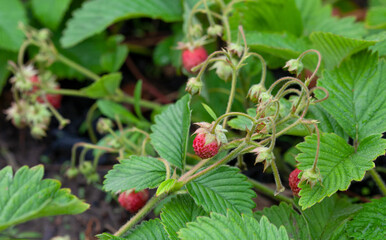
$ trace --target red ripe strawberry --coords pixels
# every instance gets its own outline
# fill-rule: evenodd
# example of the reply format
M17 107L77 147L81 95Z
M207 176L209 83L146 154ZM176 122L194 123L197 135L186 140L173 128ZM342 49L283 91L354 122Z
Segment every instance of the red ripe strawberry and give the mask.
M195 138L193 142L193 147L195 152L200 158L205 159L210 158L214 156L218 153L219 147L218 143L215 140L211 142L210 143L206 142L206 134L198 134Z
M46 94L47 101L54 107L57 109L60 108L61 104L62 95L58 94ZM31 77L30 78L29 80L34 84L32 90L32 92L36 92L38 90L38 86L35 85L40 83L39 77L36 75L35 75ZM43 103L45 102L43 98L39 96L38 98L37 96L37 100L39 103ZM54 88L56 89L60 89L59 85Z
M145 205L148 199L149 195L149 193L147 189L146 189L139 192L136 192L133 190L128 191L124 192L119 195L118 200L121 206L130 212L133 213L137 212L140 209Z
M299 193L301 189L298 186L300 179L299 180L298 176L301 171L302 170L296 169L292 171L289 176L289 184L292 191L295 196L299 197L298 193Z
M191 69L196 66L203 62L207 59L208 55L206 51L203 47L198 47L190 51L189 49L185 49L182 54L182 62L184 67L187 71L192 72Z
M200 158L205 159L210 158L216 155L222 143L226 143L227 141L225 134L226 130L221 127L221 125L217 125L215 131L212 131L212 124L205 122L200 122L195 124L200 126L195 132L194 134L197 134L193 142L193 147L195 152Z

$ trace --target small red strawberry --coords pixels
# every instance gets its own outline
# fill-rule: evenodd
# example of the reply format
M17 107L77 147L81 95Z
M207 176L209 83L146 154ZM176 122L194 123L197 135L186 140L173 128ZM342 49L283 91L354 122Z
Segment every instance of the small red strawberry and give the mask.
M135 190L131 190L124 192L119 195L118 200L121 206L130 212L133 213L137 212L140 209L145 205L148 199L149 195L149 193L147 189L146 189L139 192L135 192Z
M196 66L203 62L207 59L208 55L205 49L201 46L202 47L197 47L192 50L192 51L189 49L185 49L182 54L182 62L184 67L187 71L192 72L191 69Z
M295 196L299 197L298 193L299 193L301 189L298 186L300 179L299 180L298 176L301 171L302 170L296 169L292 171L289 176L289 184L292 191Z
M210 158L214 156L218 153L219 147L217 141L213 141L209 143L206 142L206 134L198 134L195 138L193 142L193 147L195 152L200 158L205 159Z
M222 129L221 125L217 125L216 130L212 134L212 124L206 123L207 122L195 123L201 127L196 130L194 134L198 133L193 142L193 147L195 152L200 158L205 159L210 158L216 155L222 143L226 143L226 137L224 133L226 130Z

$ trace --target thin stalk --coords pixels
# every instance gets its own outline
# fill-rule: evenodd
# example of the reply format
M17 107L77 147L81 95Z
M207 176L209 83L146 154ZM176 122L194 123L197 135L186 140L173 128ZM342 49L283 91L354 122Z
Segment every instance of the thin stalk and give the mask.
M94 113L98 106L95 102L90 108L87 113L86 118L86 124L88 133L92 143L97 143L97 138L93 129L92 122L93 113Z
M211 158L206 159L200 161L200 162L193 167L187 172L183 175L182 175L178 181L182 182L183 181L189 177L197 171L208 162Z
M57 54L56 59L61 62L72 68L73 68L84 75L94 80L94 81L98 81L100 78L99 76L75 62L68 58L60 54Z
M264 88L265 86L266 72L267 70L266 63L264 59L261 55L254 52L250 52L249 54L258 58L260 61L262 65L262 73L260 83Z
M318 127L316 123L313 124L316 130L317 136L317 147L315 156L315 160L314 161L312 170L315 172L317 167L318 157L319 157L320 145L320 133Z
M154 195L138 213L134 216L116 232L115 232L114 236L121 236L130 229L136 224L144 218L155 206L158 202L167 196L166 192L158 196Z
M285 196L278 194L279 195L275 195L274 190L255 180L250 178L248 178L248 182L250 182L257 191L272 199L285 202L289 204L293 205L294 203L292 199Z
M379 189L383 196L386 196L386 186L385 182L384 182L379 174L373 169L372 168L369 172L373 179L376 183Z
M235 68L232 73L232 78L231 91L229 96L226 110L225 114L229 113L231 110L231 109L233 102L235 94L236 89L237 77L237 71ZM227 117L225 117L222 125L223 127L224 128L225 128L227 121Z
M284 191L284 186L283 186L281 181L279 172L275 162L275 159L272 159L271 165L275 181L276 185L276 189L274 195L278 195L279 193Z
M226 118L230 116L243 116L249 119L253 122L255 122L255 119L249 115L244 113L238 112L230 112L223 114L223 115L216 119L216 120L212 127L211 131L213 134L217 126L220 122L221 120Z

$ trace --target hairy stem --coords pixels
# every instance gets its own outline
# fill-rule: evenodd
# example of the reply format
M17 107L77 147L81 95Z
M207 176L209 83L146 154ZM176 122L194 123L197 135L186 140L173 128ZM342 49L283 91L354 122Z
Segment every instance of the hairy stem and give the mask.
M272 199L285 202L292 205L294 203L292 199L285 196L278 194L279 195L275 195L274 190L255 180L250 178L248 178L248 182L250 182L253 186L253 187L257 189L258 191L259 192Z
M376 169L373 169L369 170L369 172L373 179L376 183L379 189L383 196L386 196L386 185L384 181L383 181L381 177L375 170Z
M94 81L98 81L100 78L99 76L87 69L77 63L66 57L60 54L59 53L56 57L57 60L70 67L73 68L84 75L94 80Z

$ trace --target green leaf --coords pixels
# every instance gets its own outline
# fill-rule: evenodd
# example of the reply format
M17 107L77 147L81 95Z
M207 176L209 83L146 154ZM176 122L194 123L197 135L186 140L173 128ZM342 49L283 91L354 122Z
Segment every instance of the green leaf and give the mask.
M262 212L255 212L254 215L257 220L260 220L263 216L267 217L269 221L277 227L284 226L287 232L290 239L297 239L299 240L310 239L309 231L308 228L307 223L304 218L300 215L289 205L285 203L282 203L278 206L273 206L268 208L264 208Z
M331 236L344 225L347 221L351 219L356 212L361 209L360 205L354 205L348 202L344 199L340 199L335 195L329 198L325 198L323 201L304 211L303 212L309 227L312 239L331 239Z
M253 199L256 195L252 189L252 185L246 181L247 177L239 173L239 169L227 166L222 166L217 169L210 172L200 177L186 185L188 191L198 205L202 206L207 212L216 212L226 214L226 209L231 209L238 212L245 213L251 213L251 211L255 206Z
M163 227L159 219L151 219L153 220L145 221L143 222L134 229L128 231L126 236L122 237L117 237L111 234L105 233L96 236L100 239L103 240L145 240L143 239L150 240L169 240L169 239L166 232Z
M138 80L138 82L136 84L134 91L134 109L136 113L136 114L139 118L144 119L143 115L142 115L140 103L141 99L142 87L142 80Z
M86 87L81 89L85 94L92 98L101 98L107 96L116 94L116 90L119 88L122 77L121 73L112 73L103 76L97 81Z
M333 133L323 133L320 137L320 149L317 167L319 168L322 179L322 184L318 183L312 188L304 182L299 185L300 189L301 187L299 204L305 209L313 205L328 196L330 196L339 190L347 190L352 180L359 181L363 179L366 171L372 169L374 166L373 160L380 155L385 154L386 144L386 140L380 138L380 135L376 135L370 136L361 141L357 150L352 146L346 143L344 139ZM311 169L315 158L317 143L317 137L315 134L305 138L305 142L298 144L297 147L302 153L297 156L298 168L301 170Z
M154 132L150 135L152 144L160 156L172 164L182 169L184 166L186 156L186 152L189 134L190 120L190 116L191 114L189 105L190 101L190 95L185 95L185 96L175 103L176 104L171 105L160 114L155 117L155 123L150 129Z
M97 104L99 109L102 113L103 114L112 119L116 119L117 116L121 122L127 124L131 123L136 125L141 123L138 118L137 118L130 112L124 107L120 104L107 100L102 100L102 99L97 101Z
M226 216L217 213L213 213L208 217L199 217L196 222L188 223L186 228L181 229L178 233L179 237L183 240L185 239L208 240L216 240L220 239L225 240L232 240L236 239L241 240L255 240L276 239L285 240L289 239L286 231L284 227L277 228L276 226L270 223L266 217L261 218L260 222L255 219L251 216L245 215L240 215L228 209Z
M24 35L22 31L18 29L18 24L21 22L25 24L27 23L27 19L25 10L22 3L18 0L11 0L13 1L5 0L0 0L0 48L7 50L17 52L24 39Z
M310 44L306 41L300 38L300 39L289 33L274 33L258 32L253 30L245 33L245 34L248 45L251 49L261 52L268 53L274 56L284 59L293 59L298 57L301 53L309 48Z
M316 49L320 51L322 58L324 64L327 69L331 69L339 65L342 61L350 56L363 50L377 43L376 41L372 41L349 38L334 34L330 33L320 32L314 32L310 35L310 39ZM361 70L362 68L356 68Z
M328 32L341 35L347 37L356 37L360 38L366 34L366 30L362 23L356 22L356 18L352 17L337 18L332 16L332 6L329 4L325 4L320 0L295 0L297 6L300 11L304 28L303 35L308 35L312 33L317 31L324 32Z
M385 222L386 216L386 197L379 199L374 199L369 203L363 204L363 209L354 217L352 221L348 222L347 226L346 231L350 237L357 240L368 239L377 240L381 240L385 238L386 234L386 226Z
M31 3L32 11L34 15L38 20L41 23L46 27L50 28L52 30L56 30L61 22L63 18L65 13L69 7L71 3L71 0L52 1L50 0L32 0Z
M218 119L217 118L216 114L215 113L207 104L203 103L202 104L202 105L207 112L213 119L214 120Z
M380 7L378 7L380 6L371 8L367 11L366 18L366 27L367 27L371 29L386 29L386 6Z
M249 130L251 129L253 125L252 121L248 118L243 116L237 116L237 117L232 119L228 121L228 125L233 128L236 129L243 131ZM254 108L251 108L247 109L247 114L253 117L257 116L256 115L256 109Z
M4 50L0 50L0 96L2 91L2 90L6 83L10 72L7 68L8 66L8 61L16 61L17 57L17 53L12 52Z
M377 55L367 52L361 52L343 62L339 68L323 72L323 76L318 82L318 86L326 88L329 93L329 98L320 105L333 117L351 138L361 141L368 136L386 131L386 121L383 120L386 113L386 82L383 77L385 61L378 61ZM325 94L321 91L317 91L316 98L322 98Z
M134 155L129 157L129 159L123 159L119 164L115 164L112 170L111 169L105 177L104 186L105 191L122 192L133 188L137 191L140 191L146 188L153 188L157 187L160 183L164 181L166 176L166 171L165 166L162 162L155 158L147 157L135 156Z
M347 141L348 140L348 136L344 131L343 129L333 117L319 104L314 104L316 105L310 105L309 110L306 117L312 119L318 120L319 121L318 126L321 131L328 133L334 133L341 137Z
M80 9L74 11L73 18L68 21L67 26L63 33L63 36L61 40L62 47L70 47L78 43L91 36L101 32L113 23L132 18L145 17L149 17L155 19L159 19L170 22L180 20L182 13L180 2L172 1L146 0L148 1L136 0L94 0L85 2Z
M0 170L0 231L17 224L33 219L48 216L67 214L78 214L88 209L89 205L83 202L70 193L70 189L60 189L61 185L59 181L51 179L42 180L44 169L42 164L31 168L24 166L17 171L14 176L11 166L6 167Z
M175 240L179 239L177 233L180 229L185 228L187 223L195 221L198 216L207 216L208 214L200 207L196 205L194 201L190 196L185 194L186 195L180 195L170 201L170 202L166 203L162 210L161 215L161 222L164 226L166 231L168 234L170 239Z
M109 72L113 72L118 71L124 62L127 56L129 51L127 45L121 44L121 43L124 39L124 35L113 35L115 36L110 36L107 40L106 44L106 48L105 52L101 55L101 64L104 71Z
M297 8L294 0L259 0L261 1L244 2L234 5L234 10L229 22L232 30L237 30L239 25L242 25L245 32L253 31L266 32L275 32L279 33L286 32L296 36L300 36L303 30L301 15Z
M157 189L156 196L158 196L163 193L166 192L168 193L175 185L177 182L177 180L175 179L168 179L164 181L159 185L159 187Z
M378 52L378 55L381 57L386 57L386 31L382 31L378 33L371 35L366 38L366 40L374 40L378 41L376 44L368 48L373 52Z

